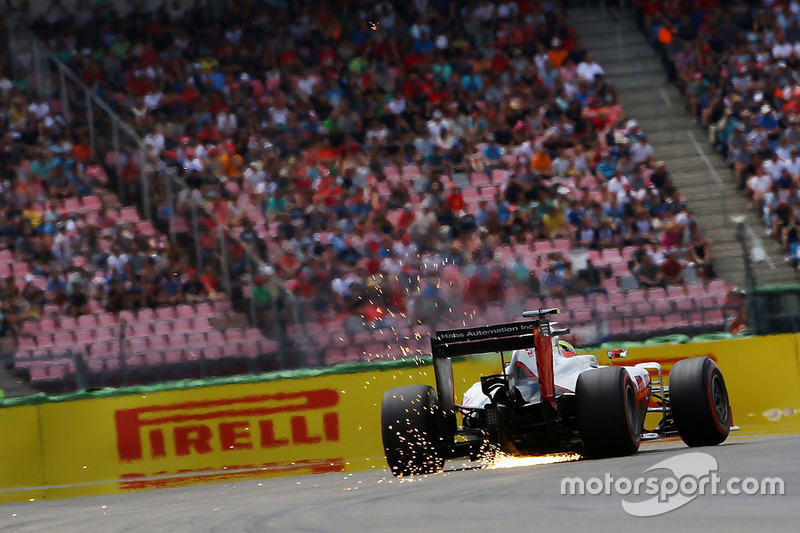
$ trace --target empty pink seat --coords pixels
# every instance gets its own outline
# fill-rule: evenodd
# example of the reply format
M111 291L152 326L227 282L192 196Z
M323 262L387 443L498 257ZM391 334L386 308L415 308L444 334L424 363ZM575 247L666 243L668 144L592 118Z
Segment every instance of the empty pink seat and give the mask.
M83 198L82 203L83 208L88 211L98 211L102 207L102 203L101 199L97 196L90 195Z
M231 328L225 331L225 335L227 342L232 343L239 342L243 340L243 334L241 329L237 328Z
M206 344L206 338L205 334L201 333L190 333L186 335L185 345L192 347L201 347Z
M129 337L146 337L150 336L153 332L150 326L151 324L138 322L128 325L128 331L126 332Z
M489 201L493 200L498 192L498 188L491 186L483 186L480 191L481 197Z
M402 175L404 179L412 179L421 176L421 172L419 166L415 165L407 165L402 167Z
M140 219L139 215L135 207L123 207L120 212L120 220L126 223L133 223L139 221Z
M138 311L138 320L144 322L149 322L154 321L156 317L155 313L152 309L148 308L143 308Z
M383 168L383 172L386 177L390 182L400 177L400 172L396 165L388 165Z
M192 318L195 314L195 310L189 305L183 304L176 307L175 312L177 318Z
M183 350L180 348L170 348L163 352L165 362L170 364L174 364L183 362Z
M648 333L654 332L663 329L664 323L660 316L652 315L645 316L643 320L638 318L632 321L633 328L637 331Z
M186 333L173 332L172 334L168 336L168 342L170 346L183 348L186 344Z
M260 340L263 336L262 331L257 328L246 328L244 331L244 339L248 341L255 341Z
M154 236L156 232L154 227L152 223L148 220L141 220L136 225L136 232L145 237L149 237Z
M71 197L72 198L66 198L63 202L63 210L67 211L68 213L72 213L80 211L83 207L79 198L75 198Z
M161 307L156 309L155 314L155 318L158 320L171 320L175 318L175 312L174 308L170 307Z
M608 329L610 334L621 334L629 332L628 321L627 319L613 319L608 321Z
M93 330L79 330L75 332L75 342L82 344L86 344L94 342L93 334Z
M94 330L95 341L107 341L115 339L119 336L114 326L107 326L105 327L99 327Z
M30 379L32 383L41 382L49 380L49 375L47 369L43 366L34 366L30 368Z
M138 320L136 316L132 311L127 310L123 310L119 312L118 317L120 322L125 322L130 323L134 322Z
M605 248L602 252L604 260L607 262L612 263L620 262L624 261L622 254L619 249L615 248Z
M196 315L201 316L214 316L214 310L209 302L202 302L197 304L196 310Z
M233 308L229 301L218 301L212 306L213 312L223 314L231 312ZM198 304L198 311L199 313L199 308L204 304Z
M88 315L83 315L79 316L77 321L80 328L86 329L93 328L97 326L97 321L95 316L91 314L86 314Z
M141 353L147 351L148 347L147 338L139 337L135 337L128 339L125 343L127 347L127 351L130 353Z
M168 349L169 345L166 335L154 335L149 338L149 346L151 350L159 350Z
M54 331L60 329L70 330L77 329L79 323L78 320L72 317L63 317L59 319L57 327L52 330Z
M473 187L482 187L491 185L491 182L489 176L486 172L474 172L470 174L470 182Z
M716 279L709 282L706 287L706 293L711 294L724 296L727 292L727 288L724 280Z
M594 266L598 266L605 263L604 262L600 251L592 249L587 251L587 259L591 261Z
M213 328L212 327L209 318L205 316L198 316L192 320L192 326L195 331L207 331Z
M225 339L223 333L217 330L207 332L206 340L208 345L221 345L225 343Z
M246 357L256 357L259 355L260 347L257 341L245 341L240 344L240 350L242 355Z
M390 196L391 192L391 184L387 181L383 181L385 182L380 182L377 184L378 192L379 192L381 196L386 197Z
M505 180L507 175L507 171L503 169L494 169L491 174L492 182L496 185L501 185Z
M223 349L219 346L206 346L202 351L203 356L207 359L211 360L215 360L219 359L223 357Z
M570 251L572 245L569 239L555 239L553 242L553 246L555 250L560 251L565 253Z
M664 327L667 329L680 328L684 328L689 325L686 319L679 313L670 313L664 315Z
M164 363L164 357L162 353L154 350L152 350L143 354L143 357L146 364L150 366L158 366Z
M270 339L262 339L259 344L260 344L260 349L261 353L272 353L277 351L279 347L278 342Z
M346 361L346 357L345 350L340 348L333 348L325 351L325 363L328 365L335 365L344 363Z
M667 298L678 298L683 297L686 293L683 286L668 286L666 292Z
M183 319L178 319L173 322L173 329L175 333L186 333L194 330L194 328L191 320L185 318Z
M68 346L72 345L75 341L74 334L70 331L65 331L61 330L63 331L58 331L53 334L53 342L55 346Z
M158 336L159 335L168 335L172 333L173 329L172 323L167 321L158 321L153 324L153 334Z
M26 350L33 349L37 347L37 342L36 337L23 335L19 337L18 342L18 348L21 350Z

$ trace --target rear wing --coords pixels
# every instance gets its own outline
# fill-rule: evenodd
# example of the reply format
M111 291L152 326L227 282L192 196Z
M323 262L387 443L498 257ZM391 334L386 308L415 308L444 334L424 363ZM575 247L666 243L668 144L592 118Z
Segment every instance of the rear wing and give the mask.
M557 307L523 312L523 317L531 319L523 322L514 322L478 327L438 331L431 338L431 351L433 358L436 387L441 407L452 419L450 426L455 429L455 411L454 382L451 358L478 354L535 348L537 333L545 337L568 332L568 329L555 330L551 327L556 324L547 317L560 312Z

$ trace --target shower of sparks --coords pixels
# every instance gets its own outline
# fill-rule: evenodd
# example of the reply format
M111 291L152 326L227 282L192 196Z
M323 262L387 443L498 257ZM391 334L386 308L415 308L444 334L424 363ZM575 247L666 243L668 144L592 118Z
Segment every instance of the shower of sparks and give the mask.
M575 453L563 453L538 456L513 456L500 453L485 467L489 469L512 468L521 467L538 466L543 465L574 461L581 457Z

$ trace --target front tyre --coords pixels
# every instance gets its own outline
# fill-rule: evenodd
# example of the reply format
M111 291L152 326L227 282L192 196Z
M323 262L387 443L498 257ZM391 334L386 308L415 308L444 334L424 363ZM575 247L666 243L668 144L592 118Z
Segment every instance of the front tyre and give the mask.
M678 361L672 368L669 377L669 402L674 423L681 438L690 447L717 445L725 441L729 434L732 421L732 415L726 386L721 371L713 360L707 357L698 357Z
M637 452L641 441L642 429L640 421L636 390L635 386L628 372L623 367L604 367L584 372L579 375L575 392L577 405L579 429L583 443L583 456L597 458L629 455Z
M448 442L446 436L446 418L439 405L437 394L432 387L424 385L409 385L388 390L383 397L381 414L382 438L386 459L393 475L398 476L421 475L439 472L443 469L445 452L452 444L452 440Z

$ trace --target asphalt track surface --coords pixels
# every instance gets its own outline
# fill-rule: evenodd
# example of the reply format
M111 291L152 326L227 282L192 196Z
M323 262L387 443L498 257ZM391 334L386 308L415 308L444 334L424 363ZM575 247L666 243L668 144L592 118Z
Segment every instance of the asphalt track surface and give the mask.
M800 531L800 436L771 437L733 437L719 447L688 449L678 441L645 443L636 456L592 461L585 460L524 467L526 460L511 461L512 468L476 469L450 461L442 474L398 480L384 470L278 478L135 493L0 506L0 532L177 532L432 531L440 532L461 531L623 531L644 528L651 531ZM602 478L608 473L634 480L658 462L691 451L710 453L718 462L718 475L725 481L735 476L760 478L778 476L785 480L784 496L738 495L703 495L664 515L646 518L629 516L622 508L621 499L638 499L617 494L601 495L560 495L563 477Z

